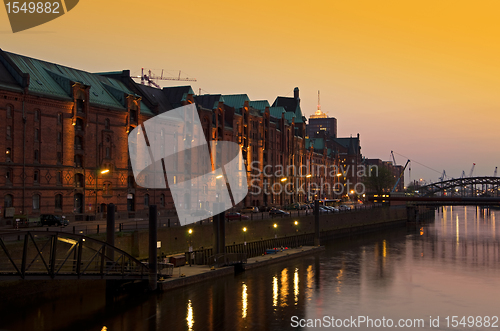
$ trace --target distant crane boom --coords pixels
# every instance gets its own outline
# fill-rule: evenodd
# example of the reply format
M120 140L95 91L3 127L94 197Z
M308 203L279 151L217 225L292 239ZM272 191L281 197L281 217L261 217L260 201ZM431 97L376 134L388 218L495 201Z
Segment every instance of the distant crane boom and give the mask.
M408 159L399 177L391 191L391 193L396 191L395 190L401 179L404 175L405 170L410 162L410 159Z
M397 166L395 158L394 153L395 152L391 151L392 161L393 159L393 163L394 167L396 164Z
M474 169L476 164L474 162L468 177L472 177Z

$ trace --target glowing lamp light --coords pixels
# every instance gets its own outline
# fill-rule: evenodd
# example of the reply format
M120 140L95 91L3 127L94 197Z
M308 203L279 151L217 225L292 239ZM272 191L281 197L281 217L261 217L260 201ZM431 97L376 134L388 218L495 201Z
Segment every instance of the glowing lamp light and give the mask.
M106 170L102 170L101 173L102 174L106 174L110 172L110 170L108 169L104 169Z
M246 232L247 230L246 226L245 228L244 226L243 231Z
M277 224L276 223L273 225L275 227L273 228L277 228Z
M339 176L338 177L342 175L343 174L339 173L335 176Z
M298 225L298 221L295 221L294 224L297 225Z
M282 177L281 182L283 182L287 181L287 178L283 178Z
M192 234L193 230L191 229L189 229L188 232L190 234Z
M219 175L215 178L219 179L223 177L223 175Z
M307 177L305 178L308 178L313 177L311 176L313 175L309 174L305 176Z

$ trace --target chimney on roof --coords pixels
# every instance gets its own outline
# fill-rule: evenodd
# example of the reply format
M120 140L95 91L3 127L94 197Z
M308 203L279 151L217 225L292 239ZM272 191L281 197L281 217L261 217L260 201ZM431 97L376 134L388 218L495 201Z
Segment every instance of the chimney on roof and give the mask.
M294 98L295 100L299 100L299 89L300 88L296 87L294 89Z

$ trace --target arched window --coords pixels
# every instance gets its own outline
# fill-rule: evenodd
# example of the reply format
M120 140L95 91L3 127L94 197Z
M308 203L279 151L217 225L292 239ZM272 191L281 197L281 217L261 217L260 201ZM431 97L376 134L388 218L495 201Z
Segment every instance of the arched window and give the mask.
M62 210L62 200L63 198L61 194L57 194L55 197L55 209L58 210Z
M36 150L34 152L34 160L35 162L39 162L39 152L40 151Z
M74 158L75 167L80 168L83 166L83 157L80 155L75 155Z
M146 207L149 206L150 197L149 194L146 194L144 197L144 204Z
M40 112L39 110L35 110L34 113L34 121L38 122L40 119Z
M163 207L165 207L165 195L163 194L161 194L160 199L160 205Z
M13 196L9 194L5 196L4 201L4 208L9 208L13 207Z
M110 147L106 147L106 156L104 157L109 158L111 157Z
M127 197L127 211L135 211L135 195L133 194L128 194Z
M58 125L62 125L63 115L62 113L58 113L57 116L57 123Z
M7 126L6 129L6 134L7 138L9 138L10 140L11 136L11 126Z
M84 122L81 118L77 118L76 120L75 129L78 130L83 130L84 126Z
M77 173L79 174L75 174L75 183L76 187L84 187L84 178L83 174Z
M107 117L105 120L105 129L108 130L110 129L110 121Z
M82 150L83 148L83 138L79 136L75 136L75 140L74 147L76 150Z
M36 194L33 197L33 210L39 210L40 208L40 195Z
M8 168L6 172L6 184L12 184L12 181L13 173L11 168Z
M34 181L34 183L37 184L39 183L39 171L37 170L34 171L34 177L33 175Z
M35 141L39 141L39 129L35 129L34 135L34 139Z
M13 109L11 105L7 105L6 110L6 114L7 118L11 118L12 116L12 111Z
M12 157L12 152L11 148L6 148L6 161L11 161Z

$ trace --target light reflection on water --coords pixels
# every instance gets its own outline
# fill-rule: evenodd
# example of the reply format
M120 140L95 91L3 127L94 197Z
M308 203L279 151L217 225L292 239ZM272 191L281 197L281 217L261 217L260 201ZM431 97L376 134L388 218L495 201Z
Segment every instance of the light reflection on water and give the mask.
M444 318L448 316L490 316L499 315L498 308L500 301L500 247L495 219L500 211L493 211L489 214L479 208L466 207L447 207L438 212L434 223L378 232L329 242L324 253L280 263L270 267L252 270L238 275L221 278L164 293L141 303L131 303L117 312L95 320L96 326L106 325L109 330L290 330L292 317L315 319L330 316L341 318L363 315L371 318L414 319L424 319L426 323L422 330L430 330L429 317L440 317L440 326L431 330L447 329ZM372 328L357 327L358 331ZM317 330L305 327L301 330Z

